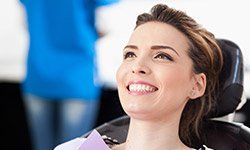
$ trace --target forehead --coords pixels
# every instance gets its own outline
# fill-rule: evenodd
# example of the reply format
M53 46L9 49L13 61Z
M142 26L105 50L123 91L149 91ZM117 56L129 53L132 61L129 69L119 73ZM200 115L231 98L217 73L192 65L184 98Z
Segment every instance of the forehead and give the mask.
M140 46L146 46L150 47L152 45L158 44L162 44L170 46L176 49L177 50L186 50L189 48L188 41L187 37L181 32L174 27L168 24L159 22L155 22L151 21L153 22L148 22L137 27L133 32L129 40L129 44L134 44Z

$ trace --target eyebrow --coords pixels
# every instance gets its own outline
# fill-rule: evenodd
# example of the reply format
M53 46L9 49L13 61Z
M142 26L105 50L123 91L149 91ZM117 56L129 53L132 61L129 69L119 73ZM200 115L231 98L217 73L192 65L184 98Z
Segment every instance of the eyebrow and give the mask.
M127 45L123 48L125 49L127 48L134 49L138 49L138 47L134 45Z
M173 51L174 52L179 56L178 52L173 48L169 46L163 45L154 45L150 47L152 48L150 49L154 50L165 49L169 49ZM135 45L127 45L123 48L126 49L127 48L134 49L138 50L139 48Z

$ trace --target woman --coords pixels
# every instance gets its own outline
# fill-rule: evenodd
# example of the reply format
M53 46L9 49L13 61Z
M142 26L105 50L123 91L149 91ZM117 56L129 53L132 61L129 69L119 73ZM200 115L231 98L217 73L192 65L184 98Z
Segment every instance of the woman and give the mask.
M202 123L206 118L210 111L212 111L215 103L215 89L218 83L218 75L222 66L222 54L213 34L203 28L183 12L168 7L168 6L161 4L152 7L151 14L145 13L138 16L135 29L132 34L127 45L124 47L124 60L117 72L117 81L120 100L123 108L130 117L130 123L128 135L125 143L111 146L111 150L171 150L176 149L187 150L195 148L200 148L209 149L201 144L195 145L191 142L195 140L198 144L203 142L202 131ZM58 147L58 149L62 149L77 140L73 140ZM84 140L79 140L78 148L84 145Z

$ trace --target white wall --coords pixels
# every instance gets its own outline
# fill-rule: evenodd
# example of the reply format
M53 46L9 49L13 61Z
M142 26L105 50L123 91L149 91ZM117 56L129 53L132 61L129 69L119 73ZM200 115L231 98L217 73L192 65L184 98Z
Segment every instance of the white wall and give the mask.
M27 47L27 42L28 42L24 12L24 11L21 5L18 0L0 0L0 81L12 81L19 82L24 77L25 71L25 59Z

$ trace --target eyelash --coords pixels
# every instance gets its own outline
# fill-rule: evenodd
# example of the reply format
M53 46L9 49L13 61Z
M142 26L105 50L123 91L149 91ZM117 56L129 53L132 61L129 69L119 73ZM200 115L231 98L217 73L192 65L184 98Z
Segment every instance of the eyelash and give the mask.
M123 57L124 59L124 60L128 58L134 58L136 56L134 52L129 51L125 53Z
M173 61L173 59L169 54L162 52L160 52L156 54L157 55L153 57L156 59L161 59L166 60ZM125 53L123 57L124 59L124 60L128 58L132 58L136 57L136 56L134 52L129 51Z
M171 57L169 54L162 52L161 52L157 53L157 55L153 58L157 58L160 59L173 61L172 55Z

